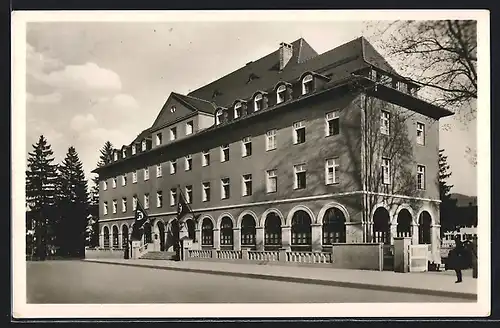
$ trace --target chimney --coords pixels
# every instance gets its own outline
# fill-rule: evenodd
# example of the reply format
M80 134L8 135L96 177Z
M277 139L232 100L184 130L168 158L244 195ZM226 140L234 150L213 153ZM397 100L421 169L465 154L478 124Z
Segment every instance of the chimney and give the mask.
M281 43L280 44L279 52L280 58L280 70L283 70L291 58L293 53L293 45L289 44L283 42Z

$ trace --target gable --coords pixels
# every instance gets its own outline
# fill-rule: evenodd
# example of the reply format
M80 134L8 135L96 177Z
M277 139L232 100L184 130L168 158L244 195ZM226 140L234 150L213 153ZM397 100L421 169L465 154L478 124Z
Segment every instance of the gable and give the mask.
M149 130L154 130L184 117L191 114L196 111L193 107L177 98L173 92L171 94L163 106L160 112ZM176 109L172 113L172 108Z

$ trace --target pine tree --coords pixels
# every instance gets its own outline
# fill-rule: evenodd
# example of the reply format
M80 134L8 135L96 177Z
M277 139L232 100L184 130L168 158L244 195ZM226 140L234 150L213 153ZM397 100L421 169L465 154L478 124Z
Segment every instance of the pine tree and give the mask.
M453 186L447 184L447 180L451 175L450 167L447 162L447 156L444 155L444 149L440 149L439 152L439 188L441 204L440 205L440 209L441 225L442 227L441 232L443 233L446 231L453 231L456 229L457 223L454 219L456 211L456 200L451 198L450 192Z
M85 233L89 208L89 200L88 191L82 164L74 147L70 147L63 162L58 168L60 173L57 185L58 189L59 207L61 216L58 226L58 235L60 242L61 255L66 256L83 256L84 252L85 238Z
M86 237L87 245L91 247L96 247L99 243L99 228L98 217L99 195L99 176L97 175L92 178L93 185L91 189L90 196L90 214L88 218L87 224ZM101 149L100 154L99 160L97 163L97 167L101 167L112 162L114 148L110 141L107 141Z
M45 137L41 135L37 144L33 145L33 152L28 153L28 169L26 172L26 196L27 204L30 210L29 216L33 219L34 223L35 233L34 237L36 246L36 254L43 259L47 256L47 243L52 243L54 237L52 227L54 219L55 198L56 192L55 186L57 177L56 165L52 164L54 160L53 156L53 152Z

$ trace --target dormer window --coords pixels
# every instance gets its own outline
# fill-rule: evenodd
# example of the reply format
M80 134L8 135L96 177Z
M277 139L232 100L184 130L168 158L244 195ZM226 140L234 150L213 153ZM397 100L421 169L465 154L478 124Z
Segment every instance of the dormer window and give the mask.
M143 140L142 143L142 151L146 151L146 145L147 147L146 143L146 140Z
M234 106L234 117L235 119L241 117L242 115L241 110L242 106L241 102L237 102Z
M256 95L254 99L254 111L258 111L262 109L263 107L263 97L260 93Z
M114 153L114 161L117 161L118 159L118 153L116 150Z
M136 147L135 143L132 147L132 155L135 155L136 153Z
M307 74L302 80L302 95L305 95L311 93L313 90L313 77L311 74Z
M223 112L222 110L218 110L216 113L216 125L218 125L222 123Z
M123 149L122 152L122 157L125 158L126 158L126 149Z
M277 100L277 104L279 104L285 101L286 86L284 85L280 85L277 90L276 92Z

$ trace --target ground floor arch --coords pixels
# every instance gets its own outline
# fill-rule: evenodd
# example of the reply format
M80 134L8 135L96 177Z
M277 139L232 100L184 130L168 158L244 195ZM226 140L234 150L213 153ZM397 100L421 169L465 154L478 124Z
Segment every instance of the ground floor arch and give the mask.
M195 227L195 223L193 219L191 218L190 218L186 220L186 224L188 232L188 238L190 238L194 242L198 241L196 239Z
M390 232L390 216L388 210L384 207L378 207L375 211L373 217L373 241L377 243L389 244L391 243Z
M418 223L419 225L418 230L419 234L418 243L421 244L431 244L431 238L432 218L428 211L422 211L419 216L419 220Z
M210 218L206 217L202 220L201 230L202 236L202 245L205 246L213 246L213 241L214 227L213 222Z
M281 227L281 219L276 212L270 212L265 216L264 227L264 247L272 246L270 247L276 247L281 245L281 234L282 236Z
M103 247L106 248L110 248L110 232L108 226L104 226L103 229Z
M122 226L122 248L124 248L128 246L129 240L129 229L127 225L125 224L123 225Z
M119 231L118 226L114 225L112 227L112 244L113 248L118 248L119 246Z
M303 246L310 246L312 237L312 226L311 228L312 221L312 217L305 211L300 209L294 212L292 217L291 224L291 243L292 247Z
M397 237L411 237L412 235L412 223L413 219L411 214L407 209L403 208L399 212L397 216L397 222L396 233Z
M336 207L332 207L327 209L322 219L322 245L331 245L335 243L346 243L346 218L343 211Z
M255 246L256 240L256 222L255 218L251 215L249 214L245 214L242 218L241 223L241 227L240 231L241 235L241 244L247 246Z
M157 231L160 247L160 251L162 251L166 250L166 241L165 230L166 230L164 222L162 220L158 220L156 223Z
M228 216L225 216L221 218L220 225L220 240L221 246L232 246L233 244L233 223L232 219Z
M145 222L143 226L143 239L145 244L152 243L152 230L151 225L149 222Z

